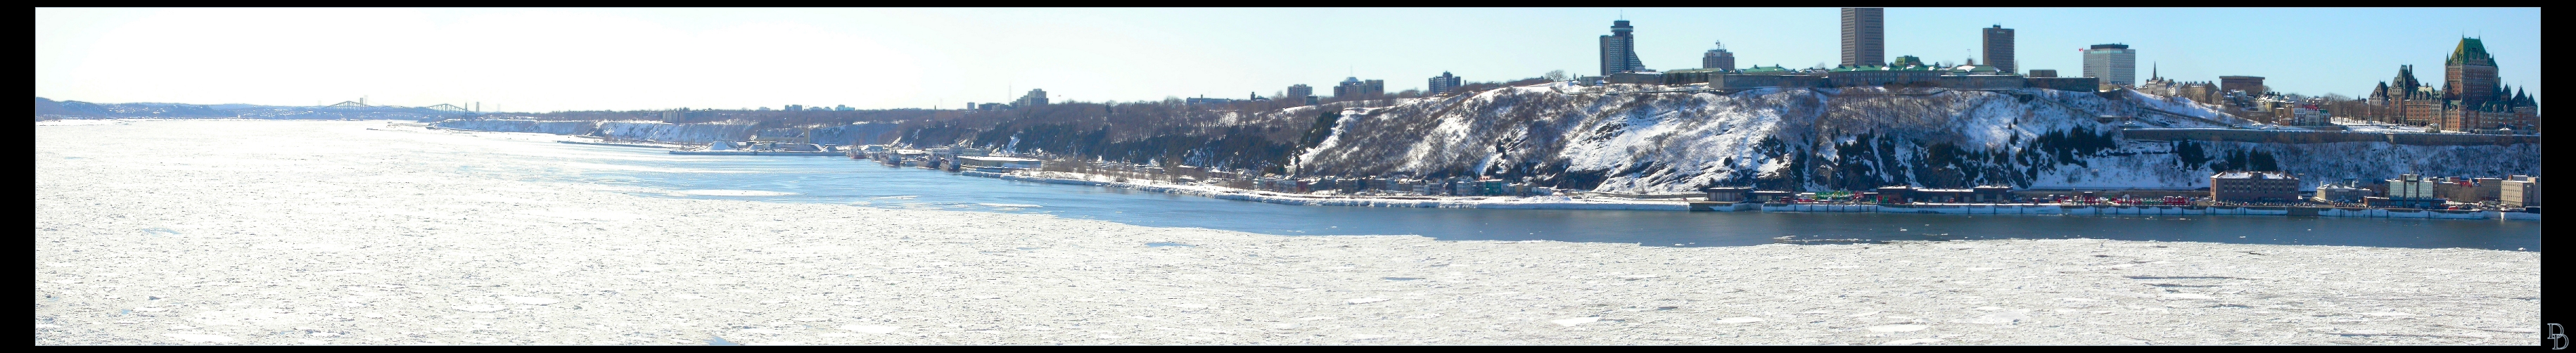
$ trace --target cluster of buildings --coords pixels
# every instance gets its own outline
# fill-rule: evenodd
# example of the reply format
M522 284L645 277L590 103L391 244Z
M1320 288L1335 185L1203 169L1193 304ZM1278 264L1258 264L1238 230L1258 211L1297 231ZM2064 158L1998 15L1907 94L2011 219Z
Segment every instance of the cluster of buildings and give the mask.
M1601 76L1578 78L1578 84L1605 84L1706 85L1708 89L1729 90L1774 87L1809 87L1814 88L1875 86L1940 87L1946 88L1994 90L2030 87L2092 91L2106 84L2126 84L2133 81L2135 52L2120 44L2099 45L2085 51L2086 63L2083 77L2057 77L2055 70L2032 70L2034 75L2022 75L2014 53L2014 30L1996 25L1981 30L1984 66L1971 59L1964 64L1932 64L1913 56L1899 56L1890 61L1885 53L1885 22L1882 8L1843 8L1841 18L1842 63L1832 68L1788 69L1780 66L1736 68L1734 54L1721 43L1703 55L1700 68L1660 72L1645 67L1635 53L1636 33L1628 20L1614 21L1611 34L1600 36Z
M2331 126L2331 117L2343 117L2388 124L2424 127L2428 130L2496 134L2536 134L2541 128L2536 99L2524 92L2501 84L2495 61L2478 38L2462 38L2445 62L2444 82L2439 86L2418 80L2413 65L2401 65L2393 78L2372 88L2365 100L2342 104L2315 97L2299 97L2269 90L2261 76L2220 76L2219 82L2182 82L2155 76L2130 87L2149 94L2186 99L2219 106L2234 115L2254 121L2287 126ZM2088 71L2094 62L2088 55Z
M1439 179L1387 178L1380 177L1358 178L1321 177L1296 179L1286 178L1261 178L1233 181L1230 186L1238 188L1288 193L1313 193L1326 192L1349 195L1470 196L1537 196L1552 195L1556 193L1552 188L1489 178L1455 177Z
M816 106L808 106L791 104L783 106L780 110L792 112L803 111L853 111L857 109L844 105L836 105L835 107L827 108ZM771 110L766 107L761 107L757 110L765 111Z
M1969 188L1916 188L1909 186L1888 186L1851 194L1851 199L1879 203L2005 203L2015 201L2010 192L2012 188L2003 186L1981 186ZM1746 202L1761 203L1786 202L1797 199L1811 199L1817 197L1814 193L1796 193L1788 191L1761 191L1746 187L1713 187L1701 189L1707 201L1722 202Z
M2541 128L2536 99L2524 92L2501 84L2497 64L2478 38L2463 38L2445 61L2444 82L2438 87L2418 81L2411 65L2401 66L2395 77L2374 87L2362 107L2339 115L2377 122L2425 127L2438 130L2471 132L2506 133L2517 130L2536 133Z
M968 110L983 111L1005 110L1018 108L1044 106L1049 103L1046 93L1041 89L1033 89L1011 103L967 103Z
M2452 203L2492 205L2509 209L2541 207L2540 178L2520 175L2497 178L2426 177L2414 174L2402 174L2398 178L2365 182L2361 180L2347 179L2334 183L2322 183L2312 192L2300 192L2300 179L2297 175L2281 172L2225 172L2211 175L2210 200L2225 203L2326 203L2361 204L2369 207L2430 209L2443 208Z
M2445 80L2439 87L2416 80L2412 66L2402 66L2394 80L2381 83L2359 107L2335 106L2328 100L2271 92L2259 76L2221 76L2217 82L2182 82L2152 74L2142 81L2135 74L2137 50L2125 44L2097 44L2082 49L2081 76L2061 78L2056 70L2032 69L2024 73L2015 60L2014 30L1997 25L1981 29L1983 66L1972 59L1963 65L1927 64L1914 56L1899 56L1890 61L1885 53L1885 22L1882 8L1843 8L1841 14L1841 63L1833 68L1788 69L1781 66L1737 68L1734 54L1721 43L1704 54L1700 68L1659 72L1645 67L1635 53L1636 28L1627 20L1614 21L1610 34L1599 36L1600 76L1577 78L1581 84L1706 85L1708 89L1729 90L1771 87L1829 88L1890 85L1992 90L2028 87L2086 91L2126 89L2220 106L2232 114L2258 122L2294 126L2327 126L2333 116L2426 127L2432 130L2483 133L2535 133L2541 129L2536 100L2524 91L2501 85L2495 61L2478 38L2463 38L2446 61Z

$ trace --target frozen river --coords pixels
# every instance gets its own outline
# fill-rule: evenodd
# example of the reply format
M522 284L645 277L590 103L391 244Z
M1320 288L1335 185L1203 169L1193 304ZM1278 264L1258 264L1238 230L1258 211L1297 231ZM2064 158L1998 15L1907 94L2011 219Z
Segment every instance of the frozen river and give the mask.
M2371 223L2357 219L2028 217L1980 224L1963 217L1351 208L1288 206L959 177L830 158L675 157L652 150L558 144L546 135L444 132L393 128L382 122L281 121L140 121L36 126L34 267L37 345L220 344L291 345L496 344L527 345L899 344L2530 344L2538 336L2539 252L2417 242L2388 246L2232 244L2228 232L2290 233L2291 226ZM1956 240L1832 245L1638 246L1633 243L1743 245L1781 234L1826 238L1883 229L1915 233L2047 238L2013 228L2052 227L2077 232L2188 233L2187 243L2085 239ZM2537 230L2537 223L2378 222L2377 228L2422 227L2429 238L2515 237L2456 229ZM1418 236L1281 236L1280 234L1422 233Z

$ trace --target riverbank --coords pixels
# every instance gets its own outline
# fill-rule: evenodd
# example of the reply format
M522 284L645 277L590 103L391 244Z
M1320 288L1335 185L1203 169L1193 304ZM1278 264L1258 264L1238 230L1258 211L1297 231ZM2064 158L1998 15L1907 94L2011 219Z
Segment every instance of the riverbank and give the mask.
M1514 209L1620 210L1689 211L1689 202L1577 198L1562 196L1512 197L1414 197L1396 198L1374 197L1327 197L1244 190L1206 185L1185 185L1146 180L1118 181L1109 177L1060 172L1029 172L1025 174L1008 174L972 171L960 171L961 175L1043 183L1115 187L1145 191L1199 196L1220 199L1311 206Z
M1609 243L1438 241L1416 236L1281 236L1189 228L1159 228L1037 215L638 196L654 190L523 178L505 171L531 167L525 144L557 145L536 137L504 143L473 136L363 130L370 124L335 122L139 122L127 125L38 127L36 146L35 340L38 345L169 344L282 345L505 344L546 345L869 344L2243 344L2529 345L2537 334L2540 279L2537 252L2088 240L2022 240L1668 248ZM143 147L167 153L118 153Z
M1244 190L1207 185L1182 185L1149 180L1120 181L1111 177L1062 172L1028 172L1004 173L961 171L961 175L1043 183L1099 186L1277 204L1315 206L1514 209L1710 211L1881 213L1986 215L2007 214L2052 215L2189 215L2292 216L2510 220L2539 221L2539 214L2522 212L2434 210L2404 210L2353 208L2272 206L2185 206L2038 204L1943 204L1931 203L1892 205L1870 204L1719 203L1620 199L1578 198L1562 196L1512 197L1468 197L1414 196L1399 198L1356 196L1317 196Z

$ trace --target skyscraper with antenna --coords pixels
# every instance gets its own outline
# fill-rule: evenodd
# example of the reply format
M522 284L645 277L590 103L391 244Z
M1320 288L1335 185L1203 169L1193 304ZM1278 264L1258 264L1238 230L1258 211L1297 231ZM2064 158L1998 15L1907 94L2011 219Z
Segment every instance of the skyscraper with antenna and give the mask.
M1623 19L1615 21L1610 35L1600 36L1601 72L1602 76L1625 72L1641 71L1645 69L1635 52L1634 47L1635 41L1629 21Z

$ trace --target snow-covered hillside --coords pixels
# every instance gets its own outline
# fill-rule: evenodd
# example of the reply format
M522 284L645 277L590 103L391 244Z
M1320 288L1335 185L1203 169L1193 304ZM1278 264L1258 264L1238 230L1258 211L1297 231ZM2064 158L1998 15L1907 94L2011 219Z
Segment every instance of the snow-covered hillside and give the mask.
M713 141L747 141L755 135L791 136L808 133L805 129L774 128L755 131L753 124L745 122L730 122L675 124L652 121L547 121L496 119L450 120L438 122L434 126L471 130L513 132L532 132L571 135L586 135L596 131L608 137L620 139L688 143L707 143ZM885 144L897 126L889 123L863 123L810 129L812 142L830 144Z
M2205 186L2214 169L2276 169L2312 175L2307 184L2326 179L2391 177L2400 173L2490 176L2539 173L2539 146L2532 144L2497 146L2416 146L2371 142L2290 144L2135 141L2118 138L2120 127L2222 127L2247 124L2210 106L2123 91L2112 95L2039 89L1992 91L1846 89L1762 89L1733 93L1597 93L1647 90L1651 87L1535 85L1405 102L1384 108L1349 108L1324 142L1298 156L1294 170L1302 175L1447 177L1463 175L1526 179L1563 188L1622 193L1682 193L1713 185L1757 185L1767 189L1846 190L1883 186L1954 187L2005 185L2028 188L2189 188Z

